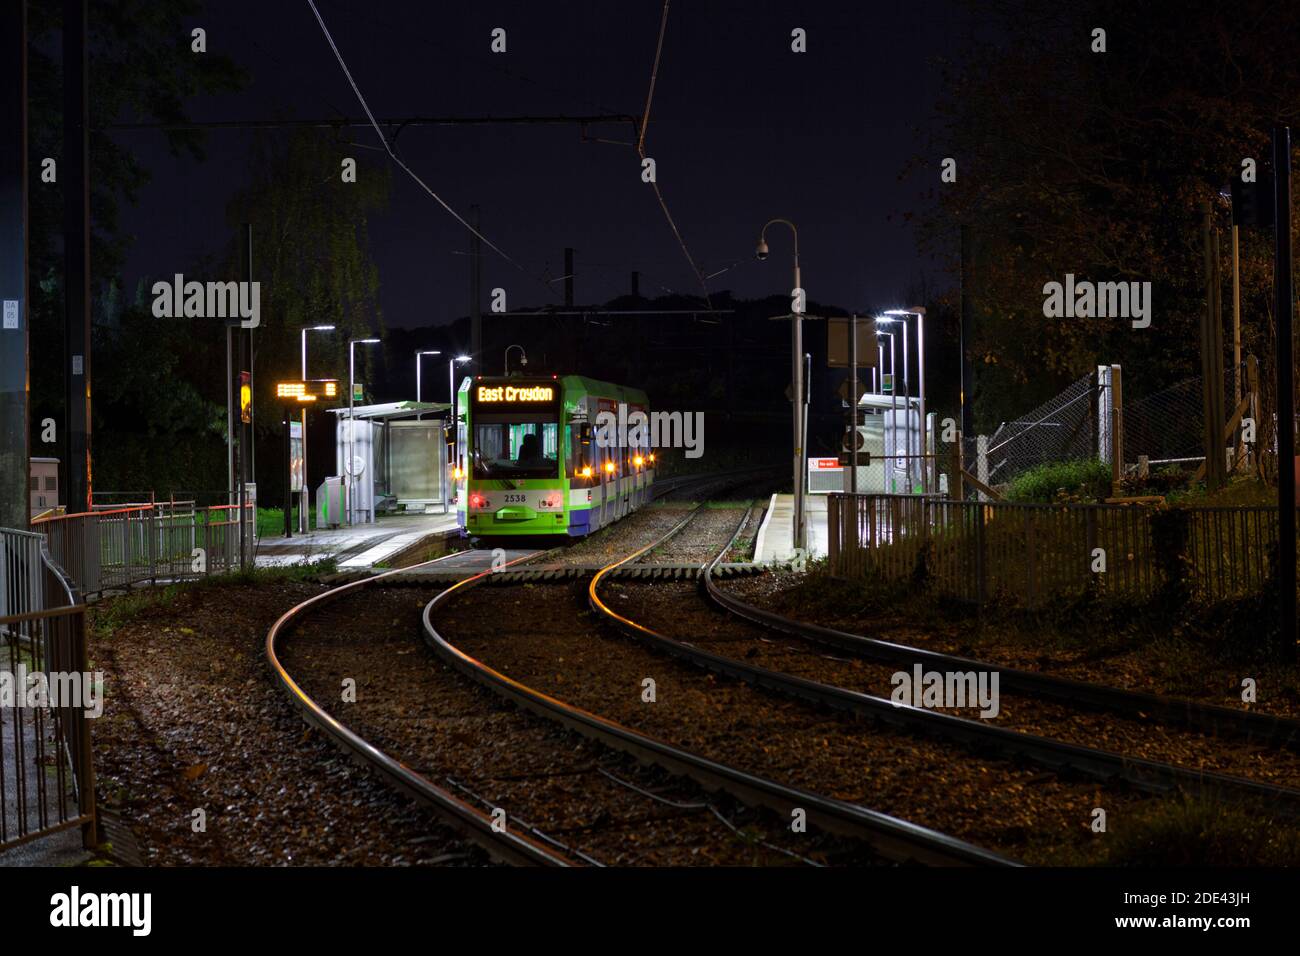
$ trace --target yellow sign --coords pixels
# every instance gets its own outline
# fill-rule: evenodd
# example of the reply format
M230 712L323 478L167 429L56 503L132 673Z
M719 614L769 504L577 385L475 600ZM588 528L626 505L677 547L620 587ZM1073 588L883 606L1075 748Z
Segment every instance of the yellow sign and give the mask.
M502 386L490 387L481 385L477 387L476 400L480 403L546 402L553 401L555 395L553 386Z
M338 391L338 384L336 380L309 380L301 381L277 382L276 387L276 397L285 401L296 401L302 403L313 402L321 398L330 399L337 397Z

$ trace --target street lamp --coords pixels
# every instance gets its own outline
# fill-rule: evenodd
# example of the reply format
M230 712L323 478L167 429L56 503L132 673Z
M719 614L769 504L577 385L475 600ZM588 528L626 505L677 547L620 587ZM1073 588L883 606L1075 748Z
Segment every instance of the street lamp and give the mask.
M422 356L439 355L442 353L437 350L417 350L415 354L416 370L416 396L417 406L421 401L421 360ZM417 420L422 419L422 413L417 413Z
M891 317L890 313L886 313L875 320L878 326L896 323L902 326L901 333L903 344L904 369L903 388L905 419L906 452L909 457L905 458L906 492L911 494L912 486L912 447L910 375L908 336L909 331L905 317ZM894 374L895 388L897 388L896 374Z
M924 362L924 342L923 325L926 312L924 306L915 306L910 309L900 309L886 310L884 315L901 316L915 315L918 320L916 336L918 343L919 405L919 424L920 454L925 455L927 447L927 433ZM922 458L922 491L928 493L930 482L930 459Z
M449 404L448 419L451 424L453 449L452 459L458 466L458 440L456 432L457 427L456 392L454 368L456 364L464 364L471 361L471 355L458 355L448 361L449 377Z
M768 221L762 228L755 252L760 262L768 257L769 249L766 239L766 228L778 222L791 228L794 239L792 309L791 315L792 335L792 380L793 434L793 491L794 495L793 548L804 549L806 542L803 482L804 473L802 408L803 404L803 378L802 313L804 309L798 251L798 235L796 226L787 219L776 218Z
M349 348L349 407L348 452L344 470L343 481L345 505L344 510L348 525L352 525L351 492L351 486L348 473L353 468L355 424L354 417L355 370L355 344L367 345L380 343L379 338L368 338L366 339L350 339L348 344Z
M890 449L887 453L889 459L888 472L892 478L896 470L897 446L896 436L897 418L897 383L895 337L894 333L877 331L877 337L888 337L890 346L890 373L891 415L889 431L889 445ZM891 479L889 489L891 493L896 490ZM883 368L881 381L883 385Z
M307 470L307 409L305 405L301 411L301 419L302 487L299 493L299 532L305 534L309 529L309 513L310 503ZM303 381L308 380L307 343L307 333L334 331L335 325L319 325L301 328L301 372Z
M522 346L517 344L512 344L506 348L504 358L504 374L509 376L509 362L510 350L518 348L521 354L520 366L527 366L527 361L526 352Z

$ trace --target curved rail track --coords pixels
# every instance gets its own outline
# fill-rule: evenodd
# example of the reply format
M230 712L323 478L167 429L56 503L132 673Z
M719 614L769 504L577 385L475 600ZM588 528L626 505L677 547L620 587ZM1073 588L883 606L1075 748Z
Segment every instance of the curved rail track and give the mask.
M376 770L394 786L431 808L456 829L483 847L494 857L504 862L529 865L568 866L574 861L532 837L495 827L489 814L437 784L366 740L331 714L316 700L307 694L282 663L276 643L310 611L349 593L400 573L394 571L346 584L308 599L285 612L274 624L267 634L265 649L268 661L275 676L309 724L317 727L358 760ZM529 555L515 560L524 562L535 556ZM446 558L440 558L423 564L434 564Z
M1257 713L1185 699L1123 689L1020 669L1003 667L989 662L877 639L786 617L744 601L719 586L714 576L715 564L708 565L703 572L704 592L721 608L761 627L845 651L877 662L908 667L918 664L940 670L998 672L1003 688L1124 717L1158 721L1217 736L1230 736L1300 750L1300 719Z
M1028 759L1052 770L1077 772L1105 781L1118 780L1151 793L1167 793L1181 789L1193 794L1220 796L1231 794L1265 799L1292 813L1300 812L1300 790L1213 771L1194 770L1172 764L1115 753L906 704L750 664L742 660L708 651L664 634L617 613L606 605L597 592L602 579L619 565L614 563L594 577L589 588L589 605L629 636L705 669L814 704L856 714L904 730L944 738L972 748L991 751L1005 757ZM774 621L776 615L745 605L745 615L732 605L744 604L722 593L721 607L763 628L810 637L799 630L798 622ZM733 545L743 525L703 569L704 588L716 599L720 592L712 580L712 571ZM965 671L973 663L942 654L912 660L946 664ZM1277 718L1265 719L1266 726L1274 726Z
M502 696L531 711L611 747L659 765L673 773L692 778L708 788L725 791L748 804L767 807L787 816L795 810L804 810L809 822L827 831L863 840L884 856L895 861L942 865L1018 865L1008 858L946 834L856 804L793 787L707 757L637 731L521 683L461 650L439 632L432 621L434 612L459 594L489 577L490 571L454 584L432 600L424 611L425 638L432 650L458 670ZM669 530L650 543L599 570L598 578L634 561L671 538L700 513L697 505Z
M393 579L417 569L427 568L465 555L459 552L405 568L397 569L346 583L311 598L286 611L269 629L265 643L265 655L276 679L309 724L318 728L355 759L379 772L389 783L435 811L441 818L502 862L527 865L567 866L582 862L534 837L494 825L493 818L471 802L441 786L366 739L329 712L320 702L310 696L289 672L280 655L279 642L309 614L357 590ZM682 478L657 490L657 498L690 487L703 490L755 472ZM539 560L563 551L561 547L521 555L505 564L504 568ZM491 567L443 592L442 596L495 572Z

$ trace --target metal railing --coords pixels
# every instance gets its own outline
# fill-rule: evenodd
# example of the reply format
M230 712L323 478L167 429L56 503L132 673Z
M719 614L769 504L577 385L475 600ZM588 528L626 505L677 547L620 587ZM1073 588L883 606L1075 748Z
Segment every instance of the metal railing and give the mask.
M157 501L129 506L99 507L88 513L46 515L32 521L33 532L0 529L0 850L71 827L81 826L86 847L96 842L94 776L86 701L88 673L83 596L140 584L208 576L252 565L255 553L256 503L250 498L241 514L237 504L198 508L193 501ZM44 696L28 691L44 685Z
M1211 603L1262 591L1271 583L1270 556L1277 537L1277 512L1269 507L1162 508L1119 504L1072 504L1054 505L946 500L920 496L834 494L828 497L829 566L834 575L851 578L874 577L887 582L920 581L935 593L978 604L994 601L1030 607L1092 593L1138 601L1169 592L1196 603Z
M49 553L40 534L0 528L0 580L3 584L3 604L0 608L0 851L63 829L81 826L86 847L95 844L95 787L88 716L84 704L85 681L89 680L85 639L85 605ZM67 692L73 688L83 688L82 696Z
M32 521L33 529L48 536L49 548L54 561L67 570L84 595L89 596L146 582L189 579L237 570L241 565L241 540L244 566L252 567L255 553L256 503L251 500L244 505L244 530L240 535L239 505L222 505L198 509L193 502L167 501L42 518Z

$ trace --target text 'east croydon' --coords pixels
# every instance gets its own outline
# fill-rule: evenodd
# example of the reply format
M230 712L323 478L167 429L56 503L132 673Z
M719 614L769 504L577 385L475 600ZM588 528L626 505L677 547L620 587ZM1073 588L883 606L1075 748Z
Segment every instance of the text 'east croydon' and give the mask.
M525 387L505 386L492 387L478 386L476 396L477 401L481 403L506 402L531 402L550 401L554 399L554 390L552 386L529 386Z

